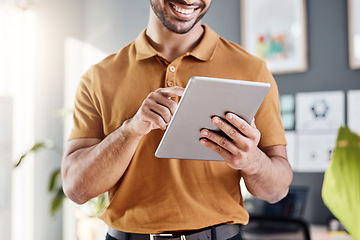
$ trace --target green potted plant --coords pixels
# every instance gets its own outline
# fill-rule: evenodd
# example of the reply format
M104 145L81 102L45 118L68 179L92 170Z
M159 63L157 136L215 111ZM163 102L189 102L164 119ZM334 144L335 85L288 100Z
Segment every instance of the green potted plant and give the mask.
M335 149L329 166L325 173L322 191L322 197L325 204L334 215L345 227L354 240L360 240L360 230L359 226L360 212L360 136L345 127L340 127Z
M63 191L61 181L61 175L60 168L53 171L50 176L48 185L48 189L51 195L53 196L52 199L50 207L50 212L53 216L61 207L63 202L66 197ZM61 155L61 149L59 149L52 141L46 140L48 141L43 141L35 143L33 146L22 155L20 157L14 167L15 168L19 167L23 161L26 157L33 153L35 153L43 149L49 149L58 153Z
M48 190L52 196L51 204L49 209L51 214L54 215L62 207L63 201L67 198L63 191L61 180L61 168L56 169L50 174L48 186ZM31 148L21 155L14 167L15 168L19 167L25 158L29 155L37 152L41 150L46 149L50 150L62 155L62 149L57 146L50 140L44 140L46 141L41 141L34 144ZM90 200L88 203L89 207L87 213L88 217L94 217L98 215L106 206L107 202L106 194L102 194L95 198Z

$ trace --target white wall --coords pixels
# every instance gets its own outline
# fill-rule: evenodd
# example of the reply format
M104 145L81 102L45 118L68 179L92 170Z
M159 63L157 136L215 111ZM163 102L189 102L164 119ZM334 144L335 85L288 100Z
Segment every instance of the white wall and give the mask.
M149 0L105 0L101 1L95 0L87 0L84 2L83 31L84 40L104 52L111 53L117 51L135 39L147 25L150 11Z
M7 13L1 17L7 19L0 24L0 34L5 38L0 38L0 49L2 56L5 52L7 61L0 61L4 66L0 75L4 81L0 81L2 88L8 88L7 92L14 97L15 108L14 113L15 121L14 148L15 158L17 158L36 142L49 139L61 148L63 144L63 123L61 119L55 117L55 112L63 107L64 65L64 52L65 40L70 37L80 39L82 35L82 0L33 0L28 10L22 11L11 4L19 1L0 0L0 9ZM12 207L13 223L12 240L26 239L31 240L62 240L62 215L61 211L53 217L49 212L51 197L48 192L48 185L51 172L60 166L61 154L48 150L42 150L33 157L27 158L21 166L13 171L13 182ZM3 35L13 32L13 36Z
M68 37L81 38L82 26L81 28L82 5L83 0L38 0L33 7L34 12L37 14L38 24L36 47L37 51L36 61L35 102L35 140L52 139L58 146L62 147L63 143L63 125L62 118L55 118L55 112L63 107L64 70L65 62L64 53L65 41ZM49 239L58 240L62 239L62 215L60 211L55 217L49 216L49 209L51 198L48 193L48 180L51 172L60 166L61 159L61 155L57 153L49 151L44 151L36 155L34 171L35 181L34 207L35 211L34 220L34 239Z
M1 236L5 239L10 239L11 229L11 177L12 141L12 122L13 102L11 97L0 96L0 230Z

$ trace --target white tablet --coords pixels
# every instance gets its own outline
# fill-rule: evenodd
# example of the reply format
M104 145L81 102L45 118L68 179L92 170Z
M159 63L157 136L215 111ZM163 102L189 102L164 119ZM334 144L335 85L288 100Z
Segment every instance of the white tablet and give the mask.
M234 80L204 77L192 77L189 81L181 98L172 119L169 124L157 149L155 156L159 158L191 159L196 160L214 160L223 161L224 159L217 153L200 144L201 135L200 132L204 128L221 133L221 130L211 123L211 118L216 115L224 119L226 113L230 112L234 113L250 123L270 88L270 84L266 83L238 80Z

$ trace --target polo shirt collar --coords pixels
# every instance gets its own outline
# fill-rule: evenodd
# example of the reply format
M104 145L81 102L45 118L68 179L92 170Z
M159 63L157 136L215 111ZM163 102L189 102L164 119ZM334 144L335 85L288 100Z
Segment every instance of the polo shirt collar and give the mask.
M188 54L202 61L207 61L211 60L215 52L218 43L219 37L211 28L206 25L203 25L204 33L203 37L198 45ZM160 55L149 43L146 36L146 28L140 34L135 41L136 53L136 60L142 60L147 59L155 56Z

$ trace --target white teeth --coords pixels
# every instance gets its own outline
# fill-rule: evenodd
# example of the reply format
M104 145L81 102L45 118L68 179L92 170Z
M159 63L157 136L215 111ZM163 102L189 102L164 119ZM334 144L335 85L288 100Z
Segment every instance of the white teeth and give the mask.
M180 13L185 14L190 14L194 12L194 9L184 9L179 7L175 5L172 5L172 6L174 9L175 10Z

